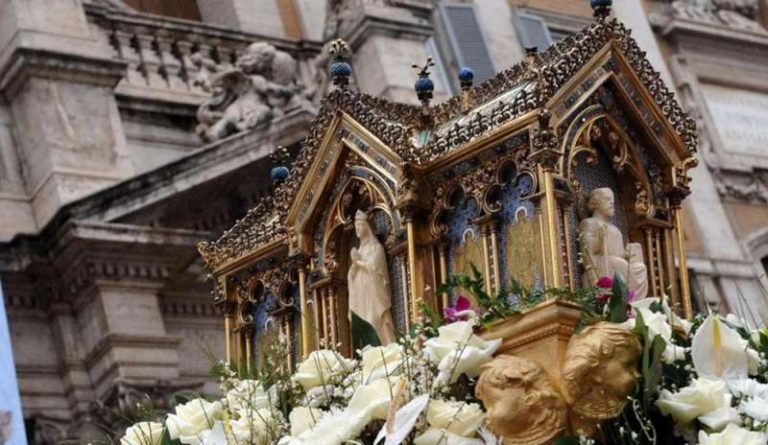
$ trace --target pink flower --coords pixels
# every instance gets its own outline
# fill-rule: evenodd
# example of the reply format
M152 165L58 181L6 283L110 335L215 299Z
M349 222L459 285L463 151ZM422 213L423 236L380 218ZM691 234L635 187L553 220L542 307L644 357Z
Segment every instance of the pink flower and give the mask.
M611 294L609 293L598 293L596 297L597 300L601 302L607 302L610 300L611 296Z
M611 289L613 286L613 278L609 276L604 276L595 283L598 288L607 289Z
M445 307L443 310L444 319L446 323L452 323L460 320L465 321L468 319L467 311L472 310L470 300L464 296L459 296L453 306ZM473 311L478 312L477 308Z

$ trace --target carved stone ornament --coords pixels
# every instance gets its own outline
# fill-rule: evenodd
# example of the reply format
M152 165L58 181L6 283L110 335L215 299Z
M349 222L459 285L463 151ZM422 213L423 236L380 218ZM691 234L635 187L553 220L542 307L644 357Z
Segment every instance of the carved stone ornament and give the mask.
M505 445L540 445L549 444L556 437L562 434L567 426L567 407L562 397L551 381L548 373L535 361L521 357L502 355L481 367L479 379L476 388L476 395L483 403L487 411L485 422L489 430L502 439Z
M287 111L309 103L308 95L315 95L314 91L306 91L304 86L298 84L296 61L288 54L265 42L257 42L250 45L234 65L227 63L216 65L210 60L198 55L192 58L192 62L200 68L194 83L213 95L198 108L197 115L198 121L197 132L205 141L214 141L235 133L252 128L282 115Z
M637 361L642 351L639 340L633 331L618 324L606 322L600 322L585 328L582 332L571 336L566 352L562 370L563 389L566 400L572 410L587 424L613 418L620 414L630 395L634 392L639 376L637 369Z
M671 14L674 18L720 26L724 26L736 30L759 33L767 33L766 29L757 21L759 10L758 0L675 0L671 6Z

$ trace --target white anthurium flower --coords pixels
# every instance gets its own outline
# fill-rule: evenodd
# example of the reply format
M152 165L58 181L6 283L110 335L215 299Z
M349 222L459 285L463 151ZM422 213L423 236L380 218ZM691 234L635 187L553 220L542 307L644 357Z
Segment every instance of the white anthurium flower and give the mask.
M380 379L366 385L359 387L348 403L347 410L366 419L365 424L374 419L382 420L386 420L391 399L403 379L400 377L393 377L389 379Z
M290 429L291 436L297 437L314 426L323 416L324 412L321 410L299 406L294 408L289 415Z
M663 414L672 416L677 424L687 424L699 417L714 411L731 406L732 396L727 390L725 383L720 380L710 380L703 377L695 380L688 386L673 394L667 390L662 390L656 403Z
M729 424L722 432L709 434L704 431L699 431L699 445L766 445L766 433L749 431L734 424Z
M699 421L713 431L720 431L728 425L731 424L740 424L740 416L738 411L734 408L729 406L730 407L724 407L707 413L698 417Z
M704 321L692 339L692 358L695 369L699 376L709 379L724 379L728 381L734 381L746 378L748 374L748 365L747 342L736 331L725 324L715 315L710 315Z
M354 360L347 359L336 352L328 350L319 350L311 353L298 367L292 378L295 382L300 383L305 390L315 387L328 384L333 379L349 374L356 364Z
M264 408L258 409L246 408L237 413L240 418L230 421L230 427L233 435L238 443L244 443L256 445L265 445L270 442L274 435L277 421L271 408Z
M755 397L741 402L740 406L740 410L745 414L758 422L768 422L768 398Z
M396 343L392 343L386 346L367 347L363 350L361 355L362 381L368 383L385 377L399 375L405 357L403 351L402 345Z
M439 429L444 429L459 436L470 437L474 436L482 424L484 417L484 413L478 404L462 402L441 400L432 400L427 409L427 421L430 426Z
M416 445L484 445L483 439L469 438L458 435L446 430L431 427L422 434L414 439L413 444Z
M381 429L374 442L374 445L378 445L385 438L385 445L400 445L412 431L419 417L429 402L429 394L425 394L415 398L399 409L395 414L394 419L387 419L387 423Z
M231 390L227 392L226 396L229 412L237 412L245 408L259 409L268 407L272 404L269 394L264 389L261 383L257 380L241 380Z
M438 365L439 374L433 385L438 386L448 383L453 383L463 374L472 377L477 377L480 366L491 360L493 354L501 344L501 339L485 341L472 332L476 321L474 320L456 322L438 328L438 336L427 340L424 344L425 353L431 362Z
M211 402L201 399L194 399L182 405L177 406L174 414L168 414L166 421L166 426L168 430L170 438L174 440L178 439L181 443L189 445L197 445L201 443L200 434L204 431L211 429L214 425L216 420L220 420L223 415L222 403L218 401Z
M127 429L124 436L120 440L120 445L159 445L162 439L164 432L164 428L161 423L153 422L142 422L135 424Z

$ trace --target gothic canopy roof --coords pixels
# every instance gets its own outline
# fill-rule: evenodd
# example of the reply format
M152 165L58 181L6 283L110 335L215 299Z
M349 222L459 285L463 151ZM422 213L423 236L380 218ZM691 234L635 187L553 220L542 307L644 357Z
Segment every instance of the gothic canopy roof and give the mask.
M488 137L501 127L520 122L522 126L531 124L542 110L552 110L554 123L568 110L568 98L563 96L576 78L581 78L595 68L595 62L610 52L619 63L612 70L628 72L643 93L645 100L662 122L669 140L681 159L695 152L697 144L697 132L694 119L684 112L625 26L617 20L603 17L551 47L545 52L531 55L524 61L503 71L460 95L434 106L419 106L396 103L345 88L336 89L325 98L286 180L277 185L276 189L216 241L201 243L199 249L208 266L214 273L234 266L255 253L264 252L286 243L292 229L285 222L305 179L312 181L308 176L319 151L327 141L337 118L343 114L353 120L394 153L401 166L407 166L413 169L427 169L471 144Z

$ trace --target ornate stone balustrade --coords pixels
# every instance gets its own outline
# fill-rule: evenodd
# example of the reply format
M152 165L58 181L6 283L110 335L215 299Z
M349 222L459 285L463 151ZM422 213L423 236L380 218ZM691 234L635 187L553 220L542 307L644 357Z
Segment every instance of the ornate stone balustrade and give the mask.
M298 43L241 32L207 24L151 15L91 4L86 4L85 8L92 31L111 49L116 59L126 62L128 66L126 75L117 88L118 95L186 103L195 106L201 104L209 95L204 87L219 64L234 64L247 46L256 41L266 42L298 59L300 51L310 57L319 52L319 46L307 48L305 42L300 50Z

